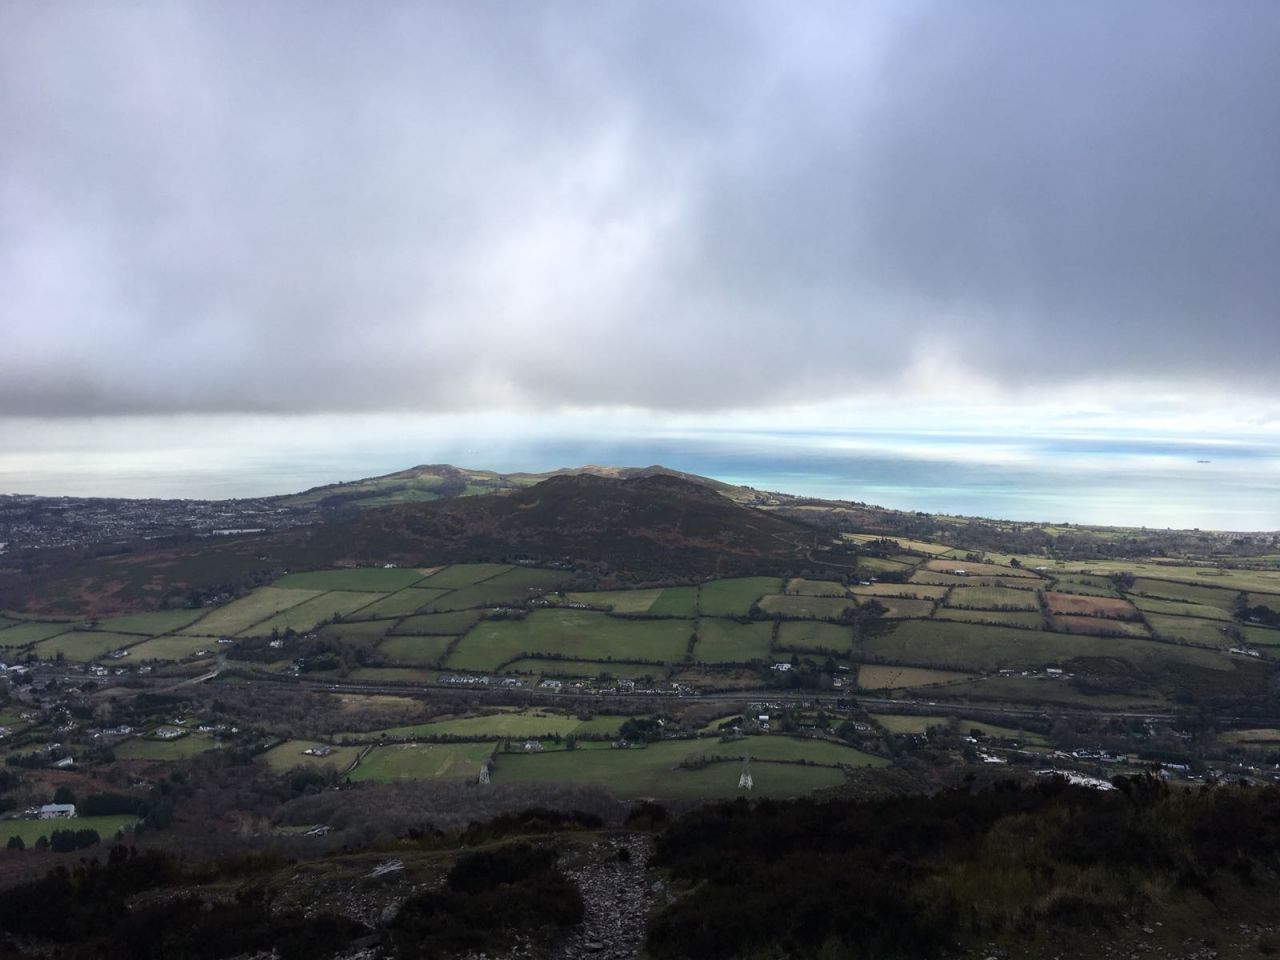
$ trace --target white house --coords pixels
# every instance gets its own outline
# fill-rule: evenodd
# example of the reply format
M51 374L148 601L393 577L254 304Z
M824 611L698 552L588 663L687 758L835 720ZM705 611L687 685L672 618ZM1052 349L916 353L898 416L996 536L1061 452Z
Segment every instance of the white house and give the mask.
M40 820L71 818L76 816L76 808L74 804L55 804L42 805L39 809L38 814Z

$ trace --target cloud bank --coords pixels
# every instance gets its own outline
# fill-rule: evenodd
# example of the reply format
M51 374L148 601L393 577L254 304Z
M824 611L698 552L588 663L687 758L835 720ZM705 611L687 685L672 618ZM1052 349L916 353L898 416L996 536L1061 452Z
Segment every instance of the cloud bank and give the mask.
M885 4L356 4L281 3L0 4L0 417L627 407L697 413L882 394L927 377L963 377L1010 392L1119 381L1223 394L1270 389L1280 351L1280 97L1280 7L1273 3Z

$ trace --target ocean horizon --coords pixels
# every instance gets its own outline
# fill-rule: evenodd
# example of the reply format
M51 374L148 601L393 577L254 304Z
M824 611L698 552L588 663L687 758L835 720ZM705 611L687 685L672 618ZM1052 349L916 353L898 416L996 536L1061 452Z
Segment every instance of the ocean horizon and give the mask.
M765 490L866 503L895 509L998 519L1144 527L1252 531L1280 531L1280 446L1266 442L1118 437L1015 437L909 432L884 433L711 431L697 434L653 436L502 437L386 440L345 449L290 450L286 453L232 452L43 453L32 456L0 456L0 492L41 495L216 499L292 493L315 486L384 474L419 464L439 463L504 472L536 472L588 464L643 466L655 464Z

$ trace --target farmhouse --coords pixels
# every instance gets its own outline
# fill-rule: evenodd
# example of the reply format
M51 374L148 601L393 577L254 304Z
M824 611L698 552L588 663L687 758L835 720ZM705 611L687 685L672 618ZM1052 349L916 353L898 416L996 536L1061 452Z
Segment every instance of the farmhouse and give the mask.
M76 808L74 804L55 804L42 805L39 809L38 814L39 819L43 820L69 818L75 817L76 813Z

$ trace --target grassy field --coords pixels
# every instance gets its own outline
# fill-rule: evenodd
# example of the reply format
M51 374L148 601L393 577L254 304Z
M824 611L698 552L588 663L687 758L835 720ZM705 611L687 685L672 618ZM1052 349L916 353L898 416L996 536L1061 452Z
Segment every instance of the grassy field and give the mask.
M793 578L786 583L783 592L787 594L811 596L848 597L848 588L843 584L835 581L821 580L812 580L800 578Z
M846 610L857 605L852 598L840 598L793 596L776 594L763 597L760 601L760 607L768 613L778 613L786 617L835 620Z
M384 782L400 780L462 779L478 776L481 764L493 753L495 743L452 743L448 744L397 744L381 746L371 751L350 774L351 781L373 781Z
M932 555L937 555L949 552L952 548L945 545L899 537L882 538L898 543L899 549ZM861 543L865 543L882 539L881 535L875 534L844 534L844 538Z
M1119 636L1145 638L1151 635L1143 622L1112 619L1099 617L1064 615L1052 615L1049 620L1055 630L1073 634L1083 634L1099 636Z
M502 711L486 716L440 720L377 731L391 737L409 738L418 737L452 737L486 738L490 740L542 738L588 733L615 733L625 718L621 717L602 717L583 721L572 715L541 710ZM348 734L343 737L370 737L370 734Z
M699 611L703 616L720 617L742 617L748 614L752 605L764 595L781 593L782 582L779 578L749 577L709 581L701 585L699 595Z
M421 582L420 586L453 590L469 586L512 569L511 565L486 563L475 564L455 564L438 571Z
M70 631L40 642L32 648L40 659L55 659L60 653L65 659L83 662L94 660L115 650L127 647L144 639L137 635L82 631Z
M301 740L289 740L267 751L263 756L271 770L276 773L282 773L299 766L316 769L331 768L340 773L346 771L356 759L360 751L357 747L334 746L327 756L321 757L304 754L304 750L317 746L317 742Z
M319 635L326 639L335 639L368 649L374 645L396 625L397 621L393 620L349 620L325 626L319 631Z
M703 663L747 663L754 660L768 660L773 628L772 622L740 623L732 620L708 618L701 618L697 624L698 639L694 649L694 658Z
M1217 670L1229 670L1232 666L1225 656L1209 651L1122 637L1075 636L1038 631L934 621L902 621L890 632L863 638L859 653L872 657L882 657L928 665L985 671L1064 663L1074 657L1112 657L1124 659L1138 665L1155 667L1175 661L1183 664Z
M1146 578L1137 578L1130 592L1134 594L1180 601L1200 603L1218 608L1225 611L1230 611L1234 603L1237 591L1209 586Z
M479 611L458 611L438 614L422 614L404 618L388 632L395 634L413 634L430 635L434 634L451 635L462 635L480 620Z
M872 718L889 732L896 734L924 734L929 727L942 726L948 723L950 718L945 716L930 716L871 714ZM1033 745L1045 745L1046 741L1042 735L1025 732L1012 727L994 725L965 718L960 718L960 729L966 736L975 728L990 737L1018 739Z
M975 610L945 607L939 609L934 615L935 619L974 623L982 623L1000 626L1009 626L1027 629L1042 629L1044 625L1043 615L1038 611L1009 611Z
M934 602L930 600L924 600L905 598L876 598L886 609L884 616L895 619L906 618L923 618L932 615L934 608Z
M870 690L917 687L958 682L974 679L974 674L926 668L863 664L858 666L857 681L859 687Z
M1280 630L1248 625L1241 628L1250 644L1265 646L1275 646L1280 645Z
M911 583L898 584L892 583L879 583L868 586L854 586L849 592L858 598L875 597L879 598L892 597L901 597L915 599L937 600L945 597L950 588L945 585L934 585Z
M7 647L20 647L65 633L77 624L70 622L45 622L29 621L10 626L0 632L0 643Z
M650 615L683 618L693 618L697 613L698 587L669 587L663 589L658 597L647 611Z
M31 848L41 836L48 837L54 830L82 830L91 829L97 831L103 843L110 844L118 832L128 829L137 821L136 817L126 815L112 816L80 817L52 820L8 820L0 821L0 842L7 842L10 837L17 836L21 837L27 848Z
M1039 611L1038 597L1034 591L1020 590L1003 587L957 586L952 589L946 599L946 607L977 610Z
M938 573L957 575L966 579L986 577L1019 578L1039 579L1035 573L1021 569L987 563L944 559L933 559L925 562L924 568Z
M125 760L169 761L184 760L207 751L219 748L219 742L203 734L191 733L175 739L166 740L144 737L139 737L128 740L113 748L117 759Z
M1066 574L1055 578L1052 588L1059 592L1108 597L1117 597L1118 593L1114 584L1108 578L1083 574Z
M386 596L351 614L352 619L362 620L396 618L411 614L428 605L446 592L408 587Z
M637 614L646 613L663 592L661 588L648 589L570 593L566 597L573 602L586 604L619 613Z
M842 762L852 765L878 765L884 761L852 749L819 741L796 741L779 737L754 737L727 744L714 740L690 741L664 741L644 747L619 750L559 751L536 754L501 754L492 773L493 783L573 783L600 786L625 797L684 797L695 798L739 795L738 782L743 754L762 758L751 765L754 787L750 796L784 797L802 795L843 782L844 777L835 766L816 765ZM813 759L814 766L763 761L764 756L776 754L791 759ZM681 767L683 761L690 761L695 768Z
M490 671L513 659L540 654L558 654L570 659L591 660L621 659L657 662L676 662L684 659L689 637L694 633L694 623L684 620L625 620L597 612L567 609L539 609L522 619L482 621L462 638L447 664L449 668Z
M105 619L96 622L95 629L121 633L129 633L156 636L177 631L193 623L203 615L204 611L197 609L179 609L127 615Z
M852 627L817 621L786 621L779 624L777 645L780 649L819 652L831 651L837 654L848 654L852 640Z
M396 591L423 580L423 575L414 569L357 568L296 573L287 575L275 581L273 585L281 588L326 591L347 591L373 593L387 593Z
M1230 646L1224 634L1225 625L1222 621L1179 616L1172 616L1156 614L1147 614L1147 621L1156 636L1162 638L1221 647Z
M392 636L382 641L376 648L379 655L388 661L413 665L435 665L442 659L455 638L440 635L430 636Z
M322 591L284 589L273 587L262 587L244 597L211 611L187 629L186 633L210 636L234 636L279 613L322 595Z
M1226 622L1231 620L1231 615L1227 610L1209 605L1185 601L1167 600L1148 597L1134 597L1133 602L1137 608L1147 614L1193 617L1218 620Z
M212 653L224 648L215 639L208 637L197 637L177 635L151 638L130 648L130 661L158 660L177 661L196 655L201 650Z
M240 636L266 636L276 629L282 633L289 629L299 632L308 632L327 619L352 613L382 598L383 594L342 591L333 591L313 598L288 609L241 632Z
M1140 619L1140 614L1131 602L1125 599L1097 596L1089 596L1048 591L1043 595L1050 614L1133 620Z
M555 589L567 579L567 574L561 571L525 568L516 568L467 587L464 587L430 601L424 609L438 611L453 611L474 608L519 605L530 599Z
M1069 682L1041 677L1002 677L1004 676L934 688L930 695L938 699L953 698L968 701L1027 704L1031 705L1052 704L1099 710L1142 709L1163 710L1170 706L1167 701L1151 693L1095 694L1081 691Z
M522 658L507 665L501 672L509 674L532 674L555 678L596 678L602 674L621 679L642 680L647 677L656 680L663 679L664 669L661 665L577 660Z

